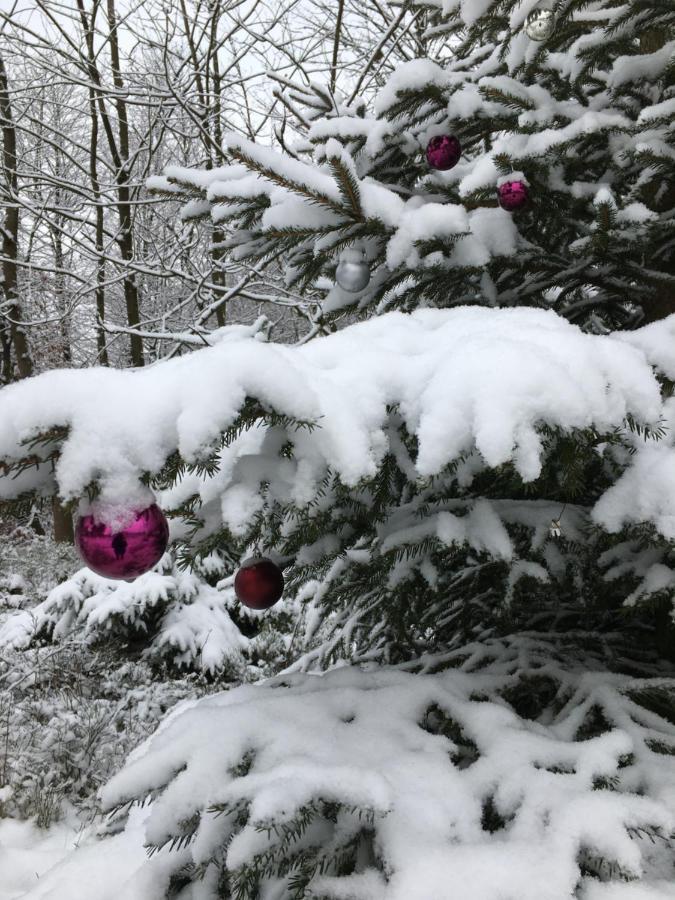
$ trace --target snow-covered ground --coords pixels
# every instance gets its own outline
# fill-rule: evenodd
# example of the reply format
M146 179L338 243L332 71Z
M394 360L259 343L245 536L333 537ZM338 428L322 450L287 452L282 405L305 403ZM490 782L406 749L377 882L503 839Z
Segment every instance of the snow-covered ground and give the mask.
M88 840L88 833L75 816L73 815L45 829L40 829L31 821L22 821L11 818L0 818L0 900L15 900L39 886L45 873L70 853L75 847L80 846Z
M0 818L0 900L15 900L36 886L44 874L63 858L79 843L83 836L81 828L75 821L61 821L47 830L37 828L33 822L4 818Z
M33 822L0 818L0 900L67 900L132 900L128 883L134 873L146 860L141 829L148 810L137 810L131 817L126 831L102 842L97 837L95 824L83 825L72 809L70 815L46 829L38 829Z

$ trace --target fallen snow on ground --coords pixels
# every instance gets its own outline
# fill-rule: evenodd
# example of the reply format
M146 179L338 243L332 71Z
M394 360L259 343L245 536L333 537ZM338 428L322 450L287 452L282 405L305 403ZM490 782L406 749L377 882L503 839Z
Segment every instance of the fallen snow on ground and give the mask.
M68 855L82 835L76 824L72 822L60 822L47 831L39 829L31 822L0 818L0 900L15 900L34 887L43 874Z
M0 900L116 900L150 900L150 895L144 892L142 881L132 888L129 883L146 861L142 838L144 821L148 813L147 808L133 811L125 833L98 841L94 825L83 826L73 814L45 830L39 829L31 822L0 818Z

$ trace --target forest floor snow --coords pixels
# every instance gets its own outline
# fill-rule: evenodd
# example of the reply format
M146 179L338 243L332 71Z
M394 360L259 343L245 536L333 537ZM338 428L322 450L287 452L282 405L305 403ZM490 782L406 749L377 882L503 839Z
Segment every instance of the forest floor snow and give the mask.
M95 824L82 824L73 810L65 818L46 829L37 828L34 822L0 818L0 900L109 900L132 899L127 886L136 871L147 860L143 844L143 823L148 813L148 808L135 810L124 833L99 841Z

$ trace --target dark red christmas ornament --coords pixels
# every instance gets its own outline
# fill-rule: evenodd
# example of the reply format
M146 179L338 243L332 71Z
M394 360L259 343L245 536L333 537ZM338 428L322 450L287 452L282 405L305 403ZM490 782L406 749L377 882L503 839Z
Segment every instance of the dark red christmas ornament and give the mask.
M498 188L498 201L500 206L507 211L517 211L527 204L529 197L529 190L526 184L522 181L518 180L503 182Z
M446 135L440 135L431 138L426 149L426 156L429 166L438 170L449 170L455 166L459 160L461 155L461 145L459 139L454 136Z
M130 581L150 570L159 562L168 545L169 527L165 515L155 503L142 510L128 513L128 520L119 531L100 521L92 514L80 516L76 525L75 540L78 551L88 567L98 574L108 578Z
M271 560L264 557L249 559L243 562L235 577L234 586L236 596L243 605L253 610L262 610L270 608L281 598L284 588L284 579L281 569Z

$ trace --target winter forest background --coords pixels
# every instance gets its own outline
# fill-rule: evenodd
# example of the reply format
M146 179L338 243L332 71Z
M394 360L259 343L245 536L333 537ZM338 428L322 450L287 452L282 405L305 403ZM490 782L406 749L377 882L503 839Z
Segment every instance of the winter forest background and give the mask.
M0 0L0 900L302 900L675 900L675 8L656 0ZM90 512L111 524L155 501L170 520L170 545L155 568L129 582L104 577L83 566L74 546L74 525ZM284 573L284 598L264 612L241 604L234 578L249 557L265 556Z

